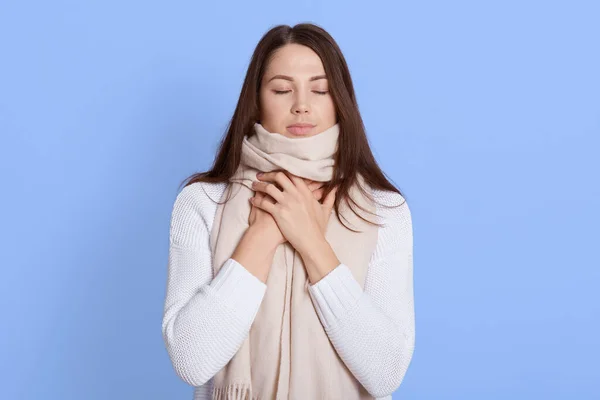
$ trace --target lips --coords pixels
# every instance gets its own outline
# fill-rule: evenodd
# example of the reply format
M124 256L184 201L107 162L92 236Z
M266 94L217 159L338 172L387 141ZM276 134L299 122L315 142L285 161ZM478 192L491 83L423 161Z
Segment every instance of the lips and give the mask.
M287 127L287 131L291 134L300 136L309 134L314 128L314 126L306 124L300 124L296 125L292 125Z

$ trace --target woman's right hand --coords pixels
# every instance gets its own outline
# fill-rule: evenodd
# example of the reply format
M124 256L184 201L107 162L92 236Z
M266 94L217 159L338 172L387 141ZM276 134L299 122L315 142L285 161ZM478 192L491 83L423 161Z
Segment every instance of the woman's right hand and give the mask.
M275 247L288 241L282 234L274 218L267 212L251 204L251 211L249 217L249 223L250 227L257 228L260 230L262 236L271 243L275 244ZM271 197L261 192L256 191L253 197L260 201L266 196L270 198Z
M276 246L288 242L281 232L274 218L267 212L251 204L251 211L249 217L249 225L259 229L262 237L263 234L268 241ZM313 193L316 199L320 201L323 191L321 189L324 184L323 182L318 182L308 179L304 179L306 183ZM266 196L271 202L275 200L263 192L256 191L254 196L259 202Z

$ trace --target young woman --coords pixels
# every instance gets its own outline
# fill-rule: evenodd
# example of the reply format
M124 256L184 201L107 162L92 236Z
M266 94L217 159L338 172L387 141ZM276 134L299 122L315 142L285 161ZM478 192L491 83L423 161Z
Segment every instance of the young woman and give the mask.
M411 213L403 195L384 177L369 147L347 64L336 42L324 29L310 23L293 26L275 26L260 39L251 60L235 112L210 171L191 175L174 202L171 220L167 287L162 330L168 353L178 377L194 387L194 399L344 399L388 399L401 384L413 354L415 339L413 288L413 247Z

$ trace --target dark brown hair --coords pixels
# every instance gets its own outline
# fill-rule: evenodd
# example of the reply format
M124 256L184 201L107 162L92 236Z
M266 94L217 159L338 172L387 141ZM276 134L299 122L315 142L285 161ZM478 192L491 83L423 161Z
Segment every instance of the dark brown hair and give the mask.
M184 180L185 186L198 182L220 183L229 181L239 166L244 135L253 135L253 124L260 120L259 97L262 78L269 62L275 51L285 45L294 43L309 47L321 58L329 84L329 88L335 107L340 130L332 180L324 185L323 200L333 187L338 186L334 207L337 218L340 219L339 206L341 200L349 198L352 203L362 209L348 194L349 189L356 181L356 174L360 173L370 188L392 191L404 196L388 179L377 163L371 151L356 99L351 76L344 57L339 47L329 33L319 26L309 23L302 23L291 27L287 25L278 25L269 30L261 39L257 45L251 59L234 113L228 125L227 132L221 141L211 169L205 172L196 173ZM365 189L359 186L360 191L370 199L374 199ZM357 214L361 219L366 220Z

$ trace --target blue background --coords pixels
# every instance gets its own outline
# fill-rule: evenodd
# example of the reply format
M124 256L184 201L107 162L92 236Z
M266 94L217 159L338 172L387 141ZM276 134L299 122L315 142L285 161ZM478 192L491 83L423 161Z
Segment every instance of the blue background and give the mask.
M600 4L595 1L434 1L373 3L338 1L259 2L111 1L3 1L0 6L0 131L2 276L0 286L3 322L0 332L0 399L191 399L192 389L174 374L160 334L166 279L169 218L179 184L187 175L207 169L237 101L245 71L256 42L272 25L310 21L325 27L339 43L349 63L364 120L377 160L407 197L413 214L415 253L416 350L408 372L393 399L600 399L599 207L600 95Z

